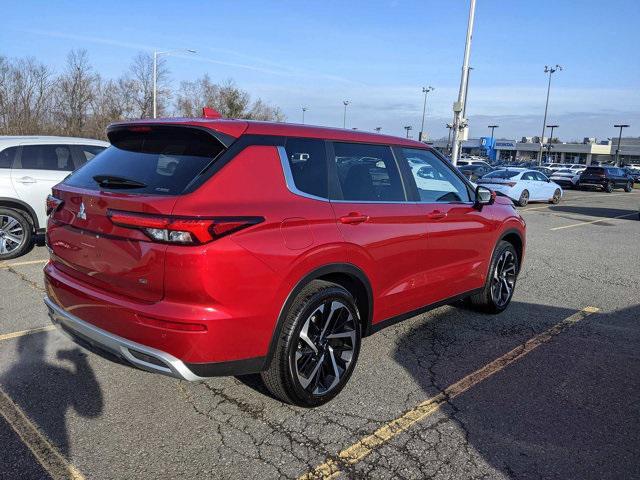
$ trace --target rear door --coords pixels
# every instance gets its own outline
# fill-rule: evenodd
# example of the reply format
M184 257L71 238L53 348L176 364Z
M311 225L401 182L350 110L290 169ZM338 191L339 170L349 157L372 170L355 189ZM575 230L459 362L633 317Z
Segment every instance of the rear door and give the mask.
M30 145L21 145L14 160L11 176L12 183L19 199L31 206L34 210L38 218L39 226L44 227L46 223L45 202L47 196L51 191L52 187L64 179L74 168L71 146L64 144L52 144Z
M54 189L53 193L62 203L50 216L47 234L47 242L51 250L51 260L58 269L80 281L107 291L145 301L157 301L163 297L164 281L164 263L167 244L152 240L151 232L141 228L129 228L113 222L110 218L115 214L137 214L136 218L166 219L172 212L179 195L225 149L212 135L202 130L185 127L135 127L121 127L110 132L111 147L76 171Z
M425 303L433 303L464 293L482 286L493 247L493 223L491 219L489 206L479 210L474 207L473 193L448 162L444 161L431 151L411 148L397 148L398 155L405 161L402 165L408 177L412 195L416 200L427 236L426 250L422 259L426 273Z
M529 200L540 200L542 196L540 187L539 182L537 182L533 172L529 171L523 173L519 182L522 184L523 190L526 189L529 193Z
M374 316L377 320L386 319L417 308L427 303L424 297L424 276L421 268L426 246L426 235L423 219L415 203L407 201L403 182L390 146L335 142L329 144L330 195L339 230L345 242L352 244L353 252L350 261L363 267L370 277L376 299Z

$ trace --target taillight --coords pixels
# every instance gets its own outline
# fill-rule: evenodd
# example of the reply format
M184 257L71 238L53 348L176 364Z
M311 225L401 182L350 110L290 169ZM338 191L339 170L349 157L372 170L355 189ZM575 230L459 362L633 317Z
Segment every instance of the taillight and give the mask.
M152 240L157 242L177 244L202 244L225 236L264 221L263 217L219 217L209 218L160 216L120 211L108 210L108 216L114 224L122 227L138 229L142 231Z
M47 216L54 212L59 208L61 207L64 202L64 201L50 194L49 194L46 199L46 212Z

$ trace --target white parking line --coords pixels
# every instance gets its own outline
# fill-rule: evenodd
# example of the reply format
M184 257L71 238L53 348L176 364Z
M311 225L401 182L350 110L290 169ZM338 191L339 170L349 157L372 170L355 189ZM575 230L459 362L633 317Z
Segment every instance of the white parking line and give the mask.
M598 198L605 199L619 196L623 195L627 196L632 195L636 195L640 194L640 192L632 192L628 193L624 193L612 194L604 195L606 194L584 196L580 197L576 197L562 201L560 205L565 205L563 204L570 203L579 202L583 199L594 198ZM556 205L543 205L536 207L519 209L520 212L524 212L545 209L555 206Z
M40 260L35 260L19 262L9 263L0 263L0 269L6 269L18 266L36 264L42 263L46 263L49 259L38 259Z
M633 216L637 216L638 214L637 212L633 212L633 213L621 215L613 217L606 217L591 221L587 221L574 224L557 227L549 229L552 231L564 229L569 228L601 222L604 222L610 220L624 218Z

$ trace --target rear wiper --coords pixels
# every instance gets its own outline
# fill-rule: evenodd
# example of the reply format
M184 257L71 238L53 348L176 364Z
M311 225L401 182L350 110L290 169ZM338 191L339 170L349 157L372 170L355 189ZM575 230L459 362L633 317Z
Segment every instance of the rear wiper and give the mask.
M146 184L135 180L129 179L122 177L110 175L96 175L92 177L99 185L100 187L109 188L142 188L147 186Z

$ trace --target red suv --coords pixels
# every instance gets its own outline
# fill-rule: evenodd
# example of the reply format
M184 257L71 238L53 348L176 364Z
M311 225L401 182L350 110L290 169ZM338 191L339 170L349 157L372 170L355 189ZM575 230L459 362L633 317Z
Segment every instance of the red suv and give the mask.
M82 346L140 368L192 381L212 376L260 373L265 384L278 399L304 406L318 406L338 394L350 377L357 360L362 337L429 309L461 298L488 312L502 312L510 302L525 249L525 224L510 201L482 187L475 188L445 159L423 143L395 137L311 126L204 118L117 123L107 128L111 146L55 187L46 204L49 213L47 242L52 257L44 269L50 318Z

